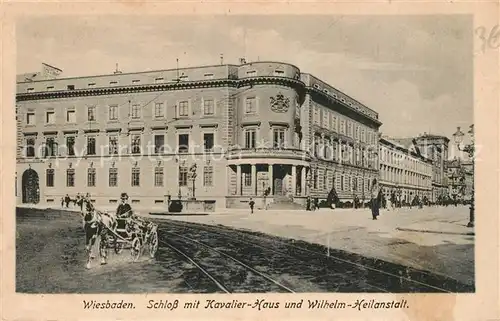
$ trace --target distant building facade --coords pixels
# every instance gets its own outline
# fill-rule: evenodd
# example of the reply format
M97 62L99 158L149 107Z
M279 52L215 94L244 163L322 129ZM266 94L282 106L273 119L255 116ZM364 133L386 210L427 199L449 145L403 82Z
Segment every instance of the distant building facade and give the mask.
M449 156L448 149L449 141L448 137L424 133L416 137L408 138L395 138L394 140L405 145L414 144L418 149L422 156L428 159L432 160L433 165L432 174L432 190L431 201L436 202L439 197L443 197L448 195L448 187L445 166L445 161L447 161Z
M108 205L117 203L121 192L127 192L133 204L162 206L172 199L194 198L213 201L216 207L244 207L249 198L262 199L266 190L270 192L267 201L285 198L295 203L303 204L307 195L325 199L332 186L337 187L340 198L351 199L353 193L367 193L370 179L378 176L378 158L369 153L370 145L377 149L379 121L377 113L310 74L301 73L296 66L279 62L256 62L237 65L222 65L133 73L124 73L74 78L57 78L61 71L56 68L45 76L18 75L16 102L18 133L16 192L19 203L57 203L65 194L90 193L96 204Z
M445 164L446 175L448 187L448 194L452 200L463 201L470 201L472 197L473 189L473 183L474 179L473 166L472 162L455 158L455 159L446 161Z
M380 170L380 183L386 198L390 199L392 193L400 197L400 200L405 203L410 203L417 194L421 200L425 197L430 201L432 194L432 161L421 155L418 149L413 145L405 146L398 142L386 137L381 137L379 144Z

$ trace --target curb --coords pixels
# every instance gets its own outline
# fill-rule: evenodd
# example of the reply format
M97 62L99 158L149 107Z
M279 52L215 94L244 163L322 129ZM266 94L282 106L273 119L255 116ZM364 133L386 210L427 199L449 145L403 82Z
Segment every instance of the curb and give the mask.
M419 232L424 233L443 234L460 235L475 236L475 232L457 232L439 231L429 230L417 229L405 228L401 228L397 227L396 230L402 231Z
M160 212L151 212L147 214L153 216L206 216L211 215L208 213L202 213L204 212L196 213L178 213Z

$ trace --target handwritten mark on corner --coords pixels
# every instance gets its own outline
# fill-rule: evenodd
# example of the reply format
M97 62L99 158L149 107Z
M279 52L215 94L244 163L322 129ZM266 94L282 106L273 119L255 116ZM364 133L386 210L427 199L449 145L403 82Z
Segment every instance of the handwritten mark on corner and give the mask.
M476 34L482 42L481 45L481 49L483 53L488 49L498 49L500 46L500 27L499 25L495 25L490 31L489 29L489 34L487 28L483 26L481 26L475 29Z

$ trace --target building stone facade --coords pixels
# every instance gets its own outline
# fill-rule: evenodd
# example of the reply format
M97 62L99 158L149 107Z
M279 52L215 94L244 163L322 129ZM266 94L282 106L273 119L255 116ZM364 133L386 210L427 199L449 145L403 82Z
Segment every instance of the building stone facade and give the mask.
M16 181L16 194L19 202L58 203L66 193L73 197L78 193L90 193L96 204L107 205L117 203L121 192L128 192L132 204L162 206L170 200L191 198L213 202L215 207L245 207L250 197L264 201L264 191L271 191L265 202L281 200L302 204L307 195L325 199L333 185L337 188L340 198L351 200L353 195L367 193L370 179L378 176L378 157L371 150L377 151L379 122L377 113L312 75L301 72L296 66L279 62L255 62L238 65L221 65L132 73L123 73L73 78L59 78L59 69L45 77L18 76L16 102L16 115L18 123L18 147Z
M406 147L400 143L389 138L382 137L379 142L380 170L380 184L383 189L386 198L390 199L392 193L400 197L400 201L409 204L417 194L421 200L425 197L430 200L432 193L432 177L433 171L432 161L421 155L418 149L413 146Z
M448 190L448 194L452 200L463 201L470 201L472 197L474 177L472 161L468 160L462 160L458 158L454 158L456 159L449 160L445 162L445 170L447 182Z

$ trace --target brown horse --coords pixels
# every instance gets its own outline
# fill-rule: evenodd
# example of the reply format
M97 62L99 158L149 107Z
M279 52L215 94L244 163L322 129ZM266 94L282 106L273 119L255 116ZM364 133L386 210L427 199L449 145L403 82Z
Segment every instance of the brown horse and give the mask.
M83 219L83 228L85 232L85 248L87 257L86 268L89 269L91 265L91 262L94 257L92 253L92 248L99 237L98 248L99 246L99 254L101 258L101 264L106 264L107 252L105 240L106 241L110 236L109 230L114 231L116 228L117 222L115 217L107 213L101 212L96 209L88 198L84 198L83 201L82 215Z

